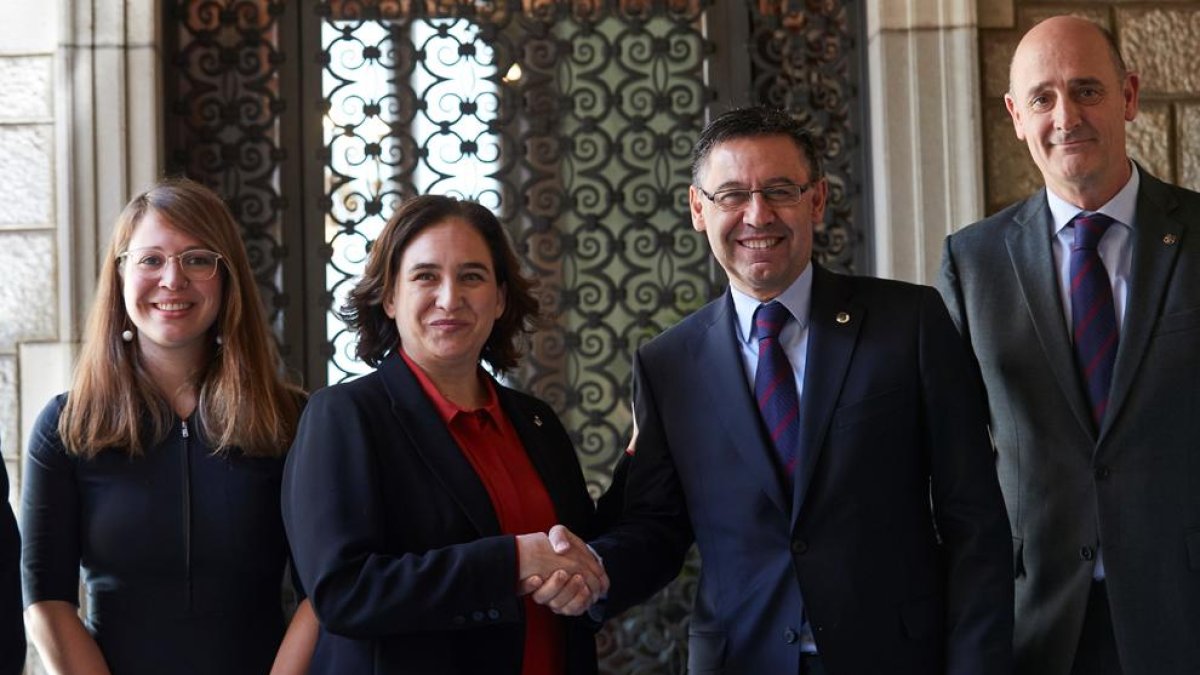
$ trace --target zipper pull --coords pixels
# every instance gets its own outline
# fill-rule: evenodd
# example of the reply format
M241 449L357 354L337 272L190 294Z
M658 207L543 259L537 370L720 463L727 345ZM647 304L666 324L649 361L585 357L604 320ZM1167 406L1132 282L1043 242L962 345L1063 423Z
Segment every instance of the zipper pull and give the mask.
M181 420L182 428L182 437L185 439L189 438L189 433L188 426L186 420Z

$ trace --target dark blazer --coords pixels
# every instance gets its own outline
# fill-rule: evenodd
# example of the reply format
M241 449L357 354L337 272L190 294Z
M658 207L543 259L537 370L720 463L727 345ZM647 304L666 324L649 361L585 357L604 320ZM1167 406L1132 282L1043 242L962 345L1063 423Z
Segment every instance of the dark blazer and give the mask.
M282 510L297 570L322 626L311 669L313 674L518 675L523 654L524 608L516 592L518 578L514 535L503 535L486 489L402 358L392 353L375 373L316 392L306 407L285 468ZM572 444L553 411L545 403L497 384L498 397L543 481L561 523L576 532L589 533L594 512ZM580 619L567 621L567 673L596 673L593 627Z
M826 670L833 675L962 673L972 675L1009 673L1012 590L1008 531L986 431L980 388L943 305L933 289L890 281L837 275L815 267L807 364L801 406L801 463L791 484L783 483L741 364L732 298L726 293L640 349L635 362L636 412L640 430L636 453L628 463L624 513L618 524L594 543L612 580L607 609L612 614L640 601L674 576L695 535L703 565L690 626L690 673L800 673L801 594Z
M23 620L20 572L21 545L17 525L8 501L9 486L6 468L0 462L0 675L18 675L24 666L26 646Z
M1016 573L1015 654L1020 675L1066 675L1077 645L1092 578L1094 548L1101 543L1113 626L1124 673L1164 675L1200 672L1200 229L1200 194L1165 184L1142 171L1136 210L1130 285L1107 415L1098 433L1092 426L1063 311L1051 247L1051 214L1043 191L947 238L939 285L953 317L976 355L986 386L1000 479L1012 525Z

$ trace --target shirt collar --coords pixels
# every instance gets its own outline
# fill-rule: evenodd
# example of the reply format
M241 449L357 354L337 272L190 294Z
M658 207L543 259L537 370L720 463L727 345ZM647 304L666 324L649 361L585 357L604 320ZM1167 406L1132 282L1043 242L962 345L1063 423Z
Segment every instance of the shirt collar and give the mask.
M459 406L442 395L428 375L410 357L401 347L398 351L416 378L422 389L431 401L442 421L448 425L460 414L469 415L482 415L493 421L500 419L501 414L498 399L491 378L481 371L477 373L484 385L487 398L484 406L474 409L466 409Z
M1133 227L1136 208L1136 199L1140 182L1140 173L1136 163L1131 163L1132 167L1131 176L1123 188L1106 203L1094 212L1086 213L1099 213L1109 216L1116 222L1131 228ZM1047 186L1047 200L1052 216L1052 234L1056 235L1069 225L1072 219L1084 210L1060 197Z
M777 300L787 307L802 329L807 325L809 319L812 287L813 265L810 261L801 274L790 286L772 300ZM752 334L752 323L755 310L764 302L746 294L731 285L730 289L737 318L739 337L744 343L750 343Z

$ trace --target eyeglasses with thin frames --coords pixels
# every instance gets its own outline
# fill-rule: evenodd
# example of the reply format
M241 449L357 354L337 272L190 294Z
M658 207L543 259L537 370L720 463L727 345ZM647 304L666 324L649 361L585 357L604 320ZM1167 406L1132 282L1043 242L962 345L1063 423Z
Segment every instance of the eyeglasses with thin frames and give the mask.
M697 190L714 204L718 209L726 211L735 211L746 207L750 202L754 194L761 194L767 204L773 206L790 206L798 204L815 183L811 182L805 185L789 184L779 184L753 190L741 188L734 188L719 190L711 194L696 185Z
M176 261L185 277L191 281L197 282L211 280L216 274L223 256L213 251L202 249L192 249L176 254L168 254L156 248L141 248L128 250L118 255L117 259L138 274L147 278L160 279L165 272L166 267L172 260Z

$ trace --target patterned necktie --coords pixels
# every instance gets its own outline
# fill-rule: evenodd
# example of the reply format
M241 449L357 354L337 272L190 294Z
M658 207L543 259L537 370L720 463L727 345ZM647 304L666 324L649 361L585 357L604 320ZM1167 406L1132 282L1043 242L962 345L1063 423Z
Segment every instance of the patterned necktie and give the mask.
M1103 213L1088 216L1078 215L1074 220L1074 241L1070 256L1070 292L1073 334L1076 360L1088 394L1093 419L1098 429L1105 415L1119 338L1110 279L1097 250L1098 242L1114 221Z
M794 373L779 339L779 335L791 315L787 308L776 300L758 307L755 313L753 335L758 341L758 360L755 376L755 396L763 419L769 432L786 474L791 477L795 469L799 434L799 403Z

